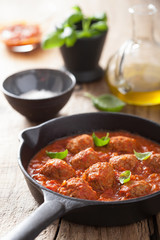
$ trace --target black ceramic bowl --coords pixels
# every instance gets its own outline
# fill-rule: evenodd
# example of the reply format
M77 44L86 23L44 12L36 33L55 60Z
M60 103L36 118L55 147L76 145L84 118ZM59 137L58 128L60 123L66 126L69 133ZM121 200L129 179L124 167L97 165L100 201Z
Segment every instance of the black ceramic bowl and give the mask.
M103 77L104 73L104 70L99 66L99 62L105 41L108 31L105 32L99 35L89 38L84 38L78 39L74 45L75 46L69 47L69 48L64 45L60 48L61 53L64 61L65 67L68 71L72 72L76 78L77 83L87 83L99 80Z
M31 70L22 71L14 74L5 79L2 85L2 90L7 100L14 109L32 121L38 122L42 122L50 119L54 117L62 108L68 101L75 86L76 82L75 77L71 73L58 70L50 69L29 69Z

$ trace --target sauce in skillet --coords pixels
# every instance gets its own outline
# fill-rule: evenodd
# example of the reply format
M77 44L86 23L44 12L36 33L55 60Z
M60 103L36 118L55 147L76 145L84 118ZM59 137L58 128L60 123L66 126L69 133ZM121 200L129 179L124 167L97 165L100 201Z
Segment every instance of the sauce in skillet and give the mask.
M130 199L147 195L160 190L160 145L142 137L128 132L119 131L117 132L109 132L110 141L107 145L100 147L95 145L91 134L84 134L65 138L57 140L39 151L30 162L28 169L28 173L38 182L47 188L64 195L84 199L104 201L113 201ZM67 148L68 154L64 159L52 158L47 155L46 151L51 152L64 152ZM150 152L150 156L144 160L139 160L134 151L141 153ZM130 174L129 180L122 182L121 183L120 178L129 172ZM106 136L106 132L95 132L96 136L100 138Z

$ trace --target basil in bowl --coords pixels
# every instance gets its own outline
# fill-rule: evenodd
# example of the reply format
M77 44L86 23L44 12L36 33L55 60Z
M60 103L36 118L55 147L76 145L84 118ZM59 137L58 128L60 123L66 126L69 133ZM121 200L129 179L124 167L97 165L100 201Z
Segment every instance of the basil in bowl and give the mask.
M75 75L77 83L91 82L100 79L104 73L103 69L99 66L99 62L104 45L106 37L108 32L107 17L106 12L99 15L86 17L78 6L74 7L74 11L60 26L56 27L56 29L43 39L42 44L42 48L46 50L52 48L59 47L64 61L64 67Z

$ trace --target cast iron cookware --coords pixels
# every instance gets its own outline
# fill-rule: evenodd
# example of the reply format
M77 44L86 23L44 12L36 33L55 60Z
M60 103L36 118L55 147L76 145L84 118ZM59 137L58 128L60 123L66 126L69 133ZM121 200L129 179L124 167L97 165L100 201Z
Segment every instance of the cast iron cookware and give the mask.
M160 210L160 192L130 200L105 202L86 200L73 198L56 193L44 187L39 184L29 176L26 170L30 159L42 148L51 142L59 138L76 134L91 132L98 130L109 130L113 131L118 130L125 130L136 133L160 143L160 125L151 121L138 117L130 115L115 113L102 113L89 113L57 118L49 121L38 126L26 129L21 134L21 142L19 152L19 165L22 171L32 194L37 201L42 204L38 207L36 211L30 215L27 219L19 225L10 233L4 238L7 240L32 240L45 228L56 219L63 217L67 220L75 223L98 226L113 226L129 224L136 222L155 214Z

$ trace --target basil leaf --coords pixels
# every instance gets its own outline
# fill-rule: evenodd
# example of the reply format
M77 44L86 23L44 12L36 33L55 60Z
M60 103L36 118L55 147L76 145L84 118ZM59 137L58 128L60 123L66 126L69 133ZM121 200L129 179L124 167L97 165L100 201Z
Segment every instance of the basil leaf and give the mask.
M49 49L62 46L65 45L69 47L73 46L77 40L77 39L84 38L89 38L98 35L107 30L107 17L105 13L102 14L98 16L92 16L86 17L79 6L75 6L73 7L74 11L65 21L43 40L41 45L43 49ZM66 30L69 26L72 30L72 34L68 34L68 29ZM82 26L81 28L77 27L78 25Z
M152 152L146 152L142 153L140 152L136 152L134 149L134 153L136 157L138 160L142 160L142 161L147 159L151 156Z
M75 6L71 9L73 9L78 12L82 12L81 8L79 6Z
M102 14L97 14L97 15L92 17L91 20L94 21L107 21L107 17L106 13L100 13Z
M73 46L77 39L76 35L74 34L70 35L72 36L66 38L65 41L66 46L69 47Z
M78 31L77 33L77 37L78 39L83 38L87 38L91 37L91 35L90 31Z
M102 32L107 30L107 26L105 22L104 21L101 21L94 23L91 25L91 29L96 29L94 30L102 31Z
M73 31L71 27L66 27L65 29L64 27L64 31L60 34L61 39L64 39L72 35Z
M67 22L69 26L73 26L71 25L78 23L76 22L80 22L83 18L83 14L81 12L77 12L75 13L71 15L70 15L66 21L66 24Z
M83 32L84 31L88 31L91 23L91 20L89 19L84 19L82 23Z
M89 31L91 36L93 37L99 35L100 33L101 32L95 29L90 29Z
M96 97L88 93L85 93L85 96L89 97L92 101L93 105L98 109L102 111L118 112L119 111L126 105L125 103L113 95L111 94L100 95L99 97Z
M54 158L63 159L67 156L68 152L67 148L64 152L50 152L46 151L47 156L51 157L49 158Z
M61 38L61 32L57 30L58 31L51 34L46 38L42 41L42 48L45 49L49 49L57 47L61 47L64 43L65 42L63 38Z
M100 147L104 146L108 144L110 140L109 135L109 133L105 134L107 135L101 138L98 138L95 134L94 132L92 135L92 136L94 143L96 146Z
M126 183L130 181L131 171L127 170L123 172L120 174L119 180L121 184L122 184Z
M65 43L67 47L69 47L73 46L77 39L75 31L70 27L66 27L62 33L61 34L61 38L64 39L65 39Z

